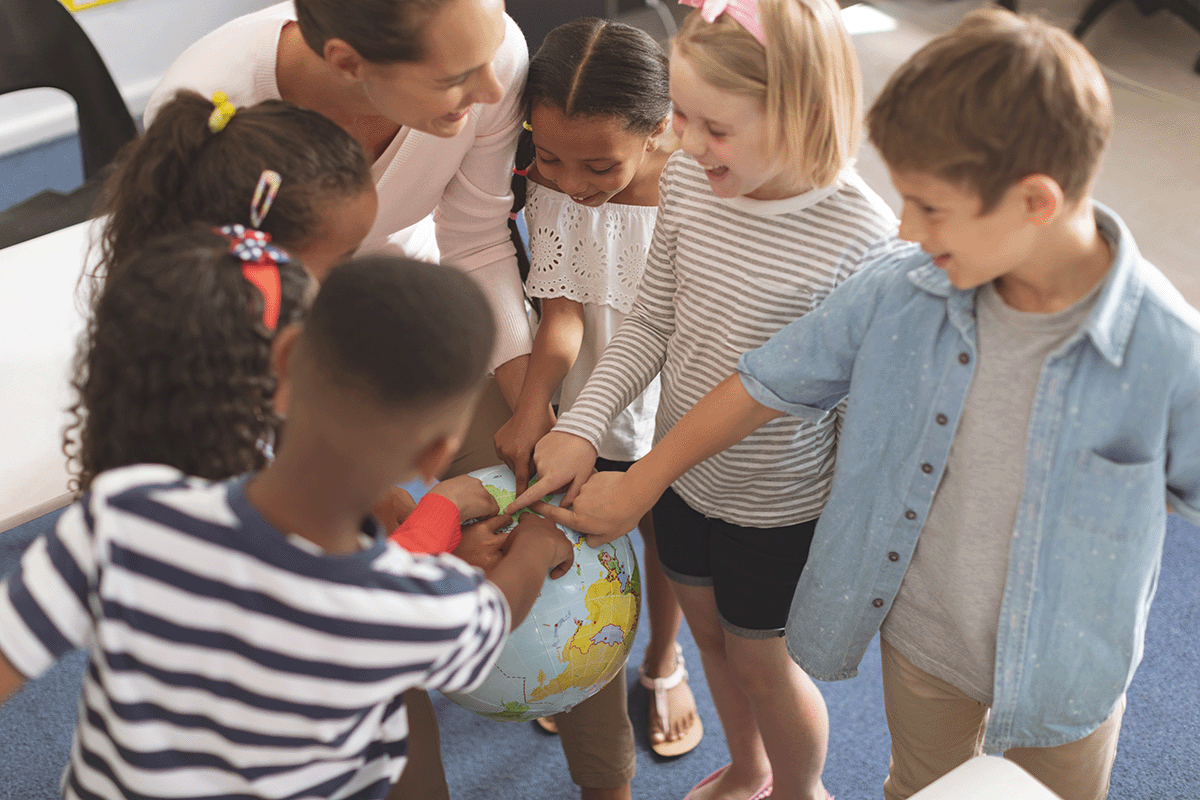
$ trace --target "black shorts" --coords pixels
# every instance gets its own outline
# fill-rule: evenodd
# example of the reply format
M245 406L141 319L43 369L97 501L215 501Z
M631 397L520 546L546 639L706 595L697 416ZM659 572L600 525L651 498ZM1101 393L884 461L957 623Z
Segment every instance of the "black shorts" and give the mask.
M672 580L687 585L712 587L723 627L742 638L769 638L782 635L797 583L807 559L817 520L773 528L744 527L706 516L693 509L673 489L668 489L652 509L658 553L665 573Z
M595 464L595 471L612 471L627 472L634 462L630 461L617 461L611 460L601 457L597 457Z

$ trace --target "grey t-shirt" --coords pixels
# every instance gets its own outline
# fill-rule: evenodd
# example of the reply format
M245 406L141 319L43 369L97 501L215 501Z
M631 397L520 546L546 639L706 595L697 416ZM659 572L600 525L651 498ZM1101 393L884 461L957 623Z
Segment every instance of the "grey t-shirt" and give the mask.
M1008 565L1009 545L1023 488L1027 428L1042 367L1047 357L1065 342L1083 323L1099 295L1101 283L1086 296L1067 308L1050 314L1019 312L1006 305L991 283L975 293L979 351L976 369L941 481L898 594L881 630L883 637L918 668L948 682L982 703L992 703L997 628Z

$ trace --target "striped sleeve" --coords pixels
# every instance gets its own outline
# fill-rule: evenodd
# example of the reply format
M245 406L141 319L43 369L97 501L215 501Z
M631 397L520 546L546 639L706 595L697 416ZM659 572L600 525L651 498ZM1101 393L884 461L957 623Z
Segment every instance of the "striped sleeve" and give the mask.
M615 412L661 367L662 387L656 420L656 441L719 382L735 372L740 355L765 343L773 334L820 305L837 286L867 264L896 247L896 219L885 203L853 171L844 172L836 183L779 200L715 197L702 168L687 153L677 152L669 160L660 185L662 199L654 239L634 312L618 331L577 403L556 428L596 442ZM746 527L771 528L815 519L825 504L832 480L836 440L834 416L816 421L782 418L766 424L739 443L693 467L673 484L674 490L697 512Z
M582 437L599 449L599 445L613 419L637 397L659 373L666 359L668 343L675 330L674 294L676 287L674 269L675 231L670 204L671 170L665 169L660 180L660 195L662 199L635 304L606 347L595 369L571 409L560 418L554 429Z
M88 510L89 496L72 506L61 516L55 529L34 541L25 552L17 569L0 584L0 648L13 666L26 678L37 677L65 654L88 644L92 622L87 595L95 573L95 561L92 553L93 519Z
M485 579L479 585L475 594L477 602L474 611L468 615L455 647L449 650L445 656L434 664L426 681L426 688L449 692L471 691L481 684L497 661L507 639L510 625L510 611L500 589Z

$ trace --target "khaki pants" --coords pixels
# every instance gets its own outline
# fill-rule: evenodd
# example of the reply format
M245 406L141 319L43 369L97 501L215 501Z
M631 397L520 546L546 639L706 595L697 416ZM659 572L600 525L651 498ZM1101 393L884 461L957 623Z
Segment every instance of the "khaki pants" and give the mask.
M431 700L425 691L414 689L403 693L409 721L409 741L408 762L400 778L387 796L388 800L448 800L449 792L442 763L438 727ZM496 454L493 436L512 414L494 378L488 380L462 446L447 472L446 478L502 463Z
M989 707L965 695L954 686L920 670L881 637L881 657L885 708L892 742L888 776L883 787L886 800L903 800L976 755L981 754ZM1077 741L1055 747L1010 749L1003 754L1066 800L1102 800L1106 797L1125 703L1123 696L1116 710L1097 730Z
M628 716L626 676L623 667L605 687L570 710L554 716L573 783L581 787L597 789L621 787L630 784L636 769L636 755L632 725Z

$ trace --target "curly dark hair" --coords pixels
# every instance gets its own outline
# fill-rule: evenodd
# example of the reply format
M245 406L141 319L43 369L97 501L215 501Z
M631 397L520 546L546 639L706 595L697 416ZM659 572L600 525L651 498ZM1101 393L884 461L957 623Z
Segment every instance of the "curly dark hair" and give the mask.
M111 176L105 183L99 211L106 216L91 288L97 292L104 276L128 261L144 243L198 221L214 225L241 224L248 226L252 195L264 169L280 173L283 182L261 228L284 248L299 248L325 234L324 221L329 206L356 197L374 185L369 162L361 146L340 126L318 113L281 100L269 100L238 109L221 132L213 134L207 124L214 104L195 92L182 89L160 108L144 134L121 150Z
M63 447L73 471L79 470L72 489L85 492L96 475L105 470L137 463L162 463L199 477L221 479L264 466L263 442L271 441L279 422L271 406L276 383L270 372L270 350L275 333L262 322L264 300L258 289L242 277L242 262L229 253L230 240L210 227L198 223L154 241L114 270L97 297L75 359L73 420L64 432ZM301 319L309 288L310 277L298 259L279 266L281 285L279 328Z

